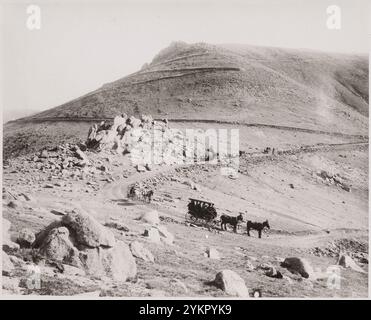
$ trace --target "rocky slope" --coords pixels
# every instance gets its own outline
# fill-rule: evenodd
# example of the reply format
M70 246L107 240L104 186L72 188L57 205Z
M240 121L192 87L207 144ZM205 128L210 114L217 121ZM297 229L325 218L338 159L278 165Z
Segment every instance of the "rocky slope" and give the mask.
M169 164L154 165L141 170L130 161L130 154L116 149L113 142L122 132L126 142L139 143L131 134L135 126L148 126L148 117L141 119L117 117L110 128L103 122L92 127L87 138L77 145L65 144L24 156L10 159L3 167L3 294L18 294L149 297L188 296L197 297L251 297L256 291L267 297L363 297L367 295L368 268L368 141L355 142L348 136L332 136L315 133L277 131L266 140L261 129L259 139L254 139L254 146L243 143L238 175L226 175L221 169L221 163ZM201 221L191 221L186 214L189 197L214 202L218 215L216 223L206 228ZM219 221L221 213L235 216L241 212L245 220L234 234L232 229L221 231ZM271 227L260 240L254 230L249 238L246 233L246 220L263 221L268 220ZM276 147L276 153L266 152L267 140ZM142 196L148 189L153 191L152 203ZM244 132L247 140L252 142L255 132ZM132 185L136 186L134 197L127 197Z

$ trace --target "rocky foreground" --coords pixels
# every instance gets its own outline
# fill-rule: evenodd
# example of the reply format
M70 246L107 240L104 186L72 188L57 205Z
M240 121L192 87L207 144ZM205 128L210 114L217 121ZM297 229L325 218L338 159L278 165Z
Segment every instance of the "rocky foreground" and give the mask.
M87 140L77 144L64 144L29 155L12 159L4 164L3 199L3 294L75 295L92 296L230 296L248 298L258 291L265 296L362 296L367 294L368 245L364 230L355 228L342 231L338 228L330 231L307 227L303 236L295 224L290 232L277 226L285 226L284 217L273 221L272 230L261 239L246 236L242 226L237 233L221 232L218 225L208 229L201 224L187 222L184 218L188 197L223 199L231 188L224 195L208 182L208 176L219 177L219 165L210 163L214 156L210 149L195 164L163 163L152 165L147 162L133 163L130 156L134 149L145 150L150 142L149 136L137 135L135 129L154 129L167 135L163 149L179 150L173 145L181 145L166 121L156 123L149 117L136 118L123 115L114 119L113 124L102 123L91 128ZM332 192L351 202L352 192L346 179L320 170L317 177L323 180L320 188L331 188ZM136 183L155 191L152 203L127 198L128 187ZM238 178L231 176L220 176L216 185L237 184ZM289 189L300 188L299 182L295 182ZM181 149L181 155L190 151ZM226 212L235 216L237 211ZM265 164L264 173L270 169Z

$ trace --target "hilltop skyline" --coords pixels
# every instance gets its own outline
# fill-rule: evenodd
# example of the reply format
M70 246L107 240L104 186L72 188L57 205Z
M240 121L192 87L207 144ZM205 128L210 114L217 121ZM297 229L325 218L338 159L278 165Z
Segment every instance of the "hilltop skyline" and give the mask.
M54 107L78 97L98 88L105 83L116 80L140 69L144 63L149 63L156 54L173 41L184 41L188 43L204 42L213 44L232 43L289 48L303 48L328 52L359 53L368 53L367 34L367 1L335 1L342 11L342 30L327 30L326 25L326 7L331 4L320 1L282 1L270 0L257 2L225 1L186 1L169 2L165 1L127 1L121 2L113 1L109 3L97 2L90 4L68 2L63 4L56 0L53 4L40 4L42 20L41 29L30 31L25 27L26 5L22 3L2 5L3 21L2 36L3 60L3 104L4 120L27 115Z

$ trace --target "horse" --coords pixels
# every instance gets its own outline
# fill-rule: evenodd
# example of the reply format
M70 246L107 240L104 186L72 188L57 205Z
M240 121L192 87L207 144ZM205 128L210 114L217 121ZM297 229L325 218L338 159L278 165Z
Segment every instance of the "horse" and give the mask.
M244 215L240 214L236 217L232 217L227 215L223 215L220 217L221 223L221 229L226 231L227 229L226 225L229 224L233 226L234 230L234 232L237 232L237 226L240 221L243 221L243 216Z
M134 198L136 194L136 186L134 185L130 187L128 194L128 198Z
M150 203L152 199L153 194L154 194L153 190L149 190L147 191L143 191L143 194L142 194L145 201Z
M247 231L247 235L250 236L250 230L253 229L258 231L259 238L261 238L261 234L263 229L266 228L270 229L270 226L268 220L267 220L262 223L257 222L253 222L249 220L248 222L247 220L247 226L246 224Z

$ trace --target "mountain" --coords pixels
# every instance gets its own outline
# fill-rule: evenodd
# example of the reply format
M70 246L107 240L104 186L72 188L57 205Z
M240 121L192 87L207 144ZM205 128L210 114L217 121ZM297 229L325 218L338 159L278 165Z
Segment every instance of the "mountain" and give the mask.
M107 84L96 90L64 104L29 117L25 117L4 127L5 136L9 127L12 133L18 134L24 130L25 122L35 122L67 120L85 120L111 118L118 114L125 113L131 115L150 114L155 118L216 120L286 126L355 134L368 134L368 55L354 55L320 52L316 51L230 44L220 45L213 45L202 43L190 44L175 42L155 55L151 63L145 65L137 72Z
M149 65L144 65L142 70L118 80L104 85L97 90L60 106L37 114L32 118L100 118L111 117L124 112L130 114L148 113L160 117L164 115L170 118L193 118L234 120L238 119L248 122L278 123L287 125L318 126L327 128L331 126L340 130L350 128L367 129L368 118L368 56L356 55L333 54L309 51L240 45L226 45L190 44L175 42L160 52Z

